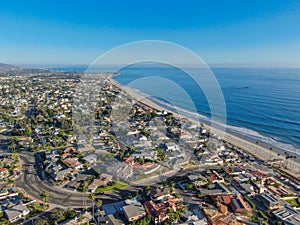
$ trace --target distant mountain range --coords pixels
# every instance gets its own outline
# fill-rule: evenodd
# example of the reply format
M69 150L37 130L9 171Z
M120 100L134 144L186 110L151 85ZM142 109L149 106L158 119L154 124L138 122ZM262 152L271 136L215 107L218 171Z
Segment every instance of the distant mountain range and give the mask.
M9 70L22 69L19 67L7 64L0 63L0 71L7 70Z
M0 63L0 77L17 76L28 76L28 75L34 78L35 77L41 77L53 79L79 79L81 73L75 72L67 72L55 70L42 69L34 68L28 68L20 67L12 65Z

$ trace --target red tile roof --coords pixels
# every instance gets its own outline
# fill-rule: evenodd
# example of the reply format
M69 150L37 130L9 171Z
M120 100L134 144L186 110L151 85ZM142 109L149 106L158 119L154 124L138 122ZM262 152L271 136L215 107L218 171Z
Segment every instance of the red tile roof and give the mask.
M8 169L1 166L0 167L0 172L4 172L8 170Z

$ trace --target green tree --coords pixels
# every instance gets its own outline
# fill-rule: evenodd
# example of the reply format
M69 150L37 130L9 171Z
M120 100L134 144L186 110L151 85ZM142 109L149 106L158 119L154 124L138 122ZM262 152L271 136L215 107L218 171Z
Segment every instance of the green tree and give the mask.
M167 185L167 180L165 179L163 179L162 182L163 187L165 188Z
M174 192L175 187L175 183L176 182L173 181L169 182L169 187L171 192Z
M95 214L94 216L94 206L96 197L94 193L91 193L89 196L89 197L92 202L93 218L94 218Z
M25 132L27 136L31 136L32 134L32 130L30 126L26 126L25 131Z
M13 152L11 155L11 156L16 162L18 159L18 153Z
M49 223L48 219L44 217L42 217L38 218L37 220L35 220L33 224L36 225L49 225Z
M76 211L69 208L68 208L66 212L65 213L66 218L69 219L73 218L77 215Z
M46 192L44 191L40 193L40 195L43 199L44 205L44 209L45 211L46 202L48 202L49 194Z
M82 214L78 217L77 222L81 223L84 219L84 216Z
M65 214L64 210L60 210L62 209L58 210L54 212L50 215L50 219L54 222L58 223L63 221L67 218L65 218Z
M15 180L8 178L6 181L7 184L10 185L14 186L15 182Z
M137 160L141 165L145 163L145 160L143 158L139 157Z
M5 219L6 218L1 218L0 220L0 224L3 225L9 225L10 224L9 220Z
M100 208L102 205L102 201L103 200L99 199L96 201L96 205L98 208L98 214L97 214L98 216L98 220L97 220L99 224L99 216Z
M12 143L9 145L9 149L10 149L15 152L17 146L16 143L12 142L14 143Z
M194 188L194 184L190 183L191 184L187 184L186 187L188 189L193 189Z

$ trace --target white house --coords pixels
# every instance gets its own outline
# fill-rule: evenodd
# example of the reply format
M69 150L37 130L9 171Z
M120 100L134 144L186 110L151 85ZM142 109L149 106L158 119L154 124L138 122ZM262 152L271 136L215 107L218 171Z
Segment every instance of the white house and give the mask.
M18 204L20 205L17 205L7 209L4 211L10 223L12 223L24 217L28 214L29 214L30 210L24 205Z
M179 150L179 146L173 142L167 142L169 143L165 143L165 147L166 151L172 151Z

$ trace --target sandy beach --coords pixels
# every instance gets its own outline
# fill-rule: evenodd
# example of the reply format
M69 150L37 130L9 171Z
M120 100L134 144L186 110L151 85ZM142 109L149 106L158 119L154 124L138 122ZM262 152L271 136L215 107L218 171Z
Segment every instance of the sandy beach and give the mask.
M223 137L224 140L233 145L240 148L245 151L253 155L262 160L279 159L283 159L284 162L286 162L285 154L286 150L274 145L271 146L269 143L265 143L255 139L238 133L234 133L231 131L225 130L225 134L222 130L216 129L215 126L213 130L216 135ZM182 117L187 118L195 124L204 123L205 129L210 130L212 126L206 121L201 121L201 119L198 121L190 117L166 108L159 105L132 89L128 87L122 85L116 81L111 77L110 79L113 84L117 86L131 97L137 101L139 101L146 105L159 110L172 111L175 117L182 118ZM300 174L300 160L298 156L296 159L289 159L288 163L285 163L287 169L281 169L284 171L298 178ZM289 154L297 156L297 154Z

